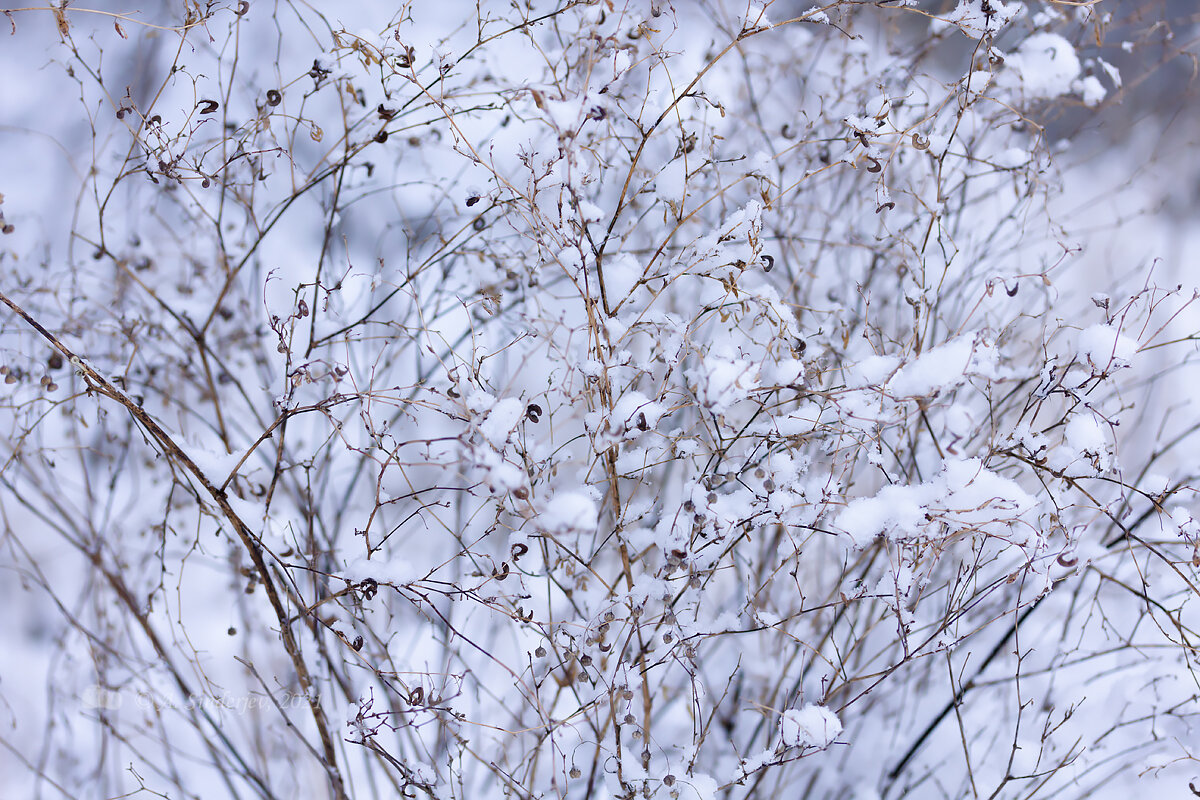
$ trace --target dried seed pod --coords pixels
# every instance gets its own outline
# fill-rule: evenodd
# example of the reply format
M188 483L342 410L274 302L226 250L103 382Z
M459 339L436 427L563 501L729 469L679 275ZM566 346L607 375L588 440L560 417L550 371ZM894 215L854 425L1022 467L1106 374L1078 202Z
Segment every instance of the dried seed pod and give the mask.
M267 106L275 107L281 104L282 100L282 95L280 91L275 89L267 90L266 97Z
M219 101L205 99L200 101L197 105L200 109L200 114L205 115L215 113L219 107Z

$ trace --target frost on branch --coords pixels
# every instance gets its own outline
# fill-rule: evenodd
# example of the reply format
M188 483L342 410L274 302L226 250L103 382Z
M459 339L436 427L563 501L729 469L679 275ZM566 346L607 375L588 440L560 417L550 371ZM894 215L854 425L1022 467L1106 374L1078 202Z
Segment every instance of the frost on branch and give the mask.
M783 744L789 747L813 746L820 749L826 748L836 740L843 730L842 724L835 713L824 707L810 704L801 709L789 709L784 712L780 720L780 731Z
M995 35L1006 25L1024 11L1024 5L1014 0L958 0L957 4L951 12L943 17L935 17L932 27L935 33L952 25L974 39Z
M866 547L875 536L884 535L897 540L917 539L943 544L966 535L987 535L1000 536L1021 545L1036 544L1038 539L1031 512L1036 510L1037 501L1014 482L986 470L979 459L946 462L941 472L928 482L917 485L884 487L876 496L853 500L833 521L834 527L846 533L857 548Z

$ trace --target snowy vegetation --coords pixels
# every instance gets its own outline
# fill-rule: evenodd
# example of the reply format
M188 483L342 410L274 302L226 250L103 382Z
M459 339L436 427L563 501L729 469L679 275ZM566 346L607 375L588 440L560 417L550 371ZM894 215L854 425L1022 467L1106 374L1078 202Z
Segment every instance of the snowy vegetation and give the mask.
M1124 102L1119 26L1155 29L1106 2L632 0L319 4L184 1L142 14L72 7L11 12L6 98L24 133L6 131L0 291L0 482L5 652L0 655L0 765L20 796L266 798L893 798L1186 796L1196 765L1197 413L1190 396L1200 327L1192 286L1160 285L1148 261L1098 267L1080 217L1058 212L1073 183L1064 162L1079 124Z

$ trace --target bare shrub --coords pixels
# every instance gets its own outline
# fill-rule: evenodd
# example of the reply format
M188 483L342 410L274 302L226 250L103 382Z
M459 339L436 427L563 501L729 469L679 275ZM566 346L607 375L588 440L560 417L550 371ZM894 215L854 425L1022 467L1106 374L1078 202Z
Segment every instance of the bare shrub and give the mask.
M1197 522L1191 517L1195 415L1162 397L1192 374L1196 295L1139 271L1133 288L1089 285L1074 224L1051 211L1065 190L1054 127L1116 103L1122 83L1102 35L1117 22L1097 2L757 3L603 0L553 3L403 3L397 11L258 2L169 4L146 15L64 6L11 13L13 48L51 47L54 63L13 83L52 87L48 101L17 100L67 151L26 166L54 176L39 219L33 176L7 187L8 248L1 257L4 556L19 641L0 673L12 721L2 740L28 791L69 796L394 797L1126 797L1140 775L1157 775L1178 793L1192 776Z

